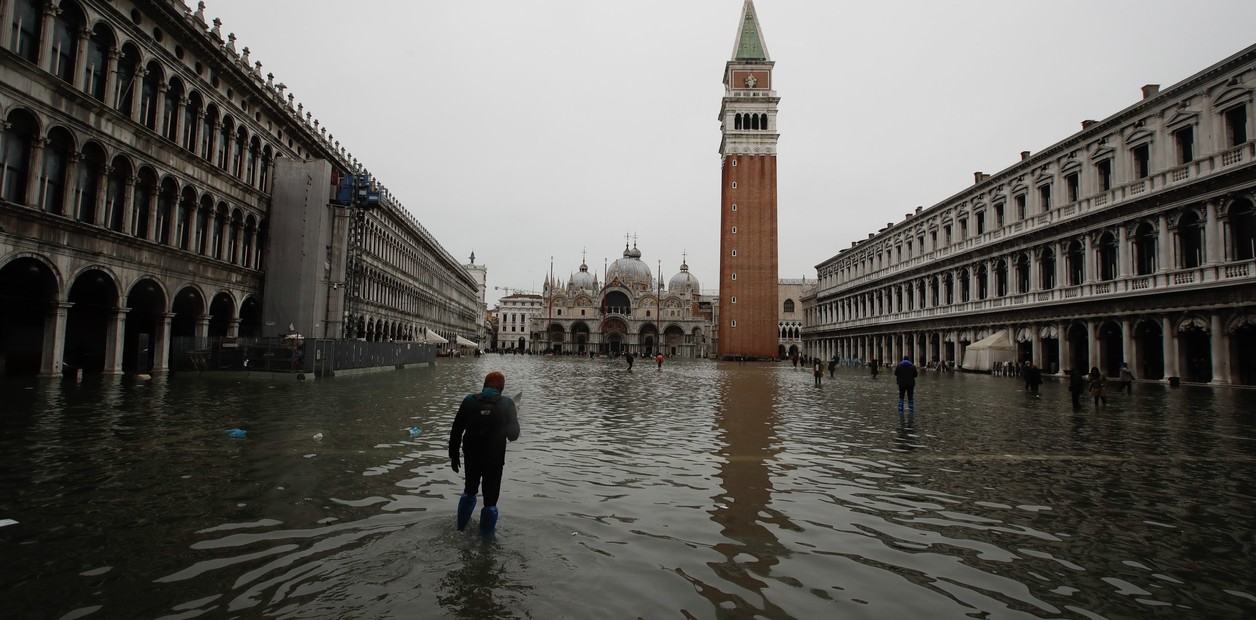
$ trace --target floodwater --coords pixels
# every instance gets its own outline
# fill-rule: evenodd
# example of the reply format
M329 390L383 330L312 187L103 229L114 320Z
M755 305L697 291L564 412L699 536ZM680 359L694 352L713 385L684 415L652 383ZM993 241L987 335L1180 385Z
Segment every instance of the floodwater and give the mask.
M669 359L660 372L645 358L629 373L618 360L488 356L478 359L440 359L435 366L319 381L179 377L151 382L0 382L0 518L18 521L0 528L0 616L14 618L1238 618L1256 615L1256 428L1256 391L1137 384L1133 396L1111 394L1106 408L1073 413L1064 385L1050 380L1035 399L1014 378L930 373L919 380L915 426L899 428L892 376L843 367L816 389L808 372L783 364L735 364ZM445 445L456 404L494 368L505 372L509 395L521 391L521 439L509 446L497 540L454 530L454 512L462 478L449 469Z

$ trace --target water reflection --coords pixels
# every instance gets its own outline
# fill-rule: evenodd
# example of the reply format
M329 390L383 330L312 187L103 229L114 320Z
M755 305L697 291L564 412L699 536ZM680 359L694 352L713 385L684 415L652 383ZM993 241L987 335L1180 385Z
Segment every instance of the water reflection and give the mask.
M19 522L0 529L0 607L7 617L343 617L909 617L1245 617L1256 611L1256 561L1250 553L1250 511L1256 500L1256 432L1250 423L1256 391L1137 386L1133 396L1114 395L1106 408L1072 411L1065 385L1048 383L1034 400L1012 379L928 374L918 384L916 425L898 425L894 385L851 369L815 389L809 374L786 366L669 361L661 372L604 359L493 358L443 361L434 368L301 384L263 381L48 382L4 383L0 432L0 518ZM485 544L475 532L455 532L453 514L461 478L448 469L444 436L458 402L491 368L506 371L508 393L524 390L521 439L508 449L498 541ZM249 431L245 439L229 439L222 430L239 426Z

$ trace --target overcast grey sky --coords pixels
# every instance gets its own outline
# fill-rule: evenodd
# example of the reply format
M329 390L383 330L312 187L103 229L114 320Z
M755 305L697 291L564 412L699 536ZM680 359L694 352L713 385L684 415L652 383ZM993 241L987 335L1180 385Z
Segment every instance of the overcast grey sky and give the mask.
M412 211L454 257L488 265L490 308L506 287L539 290L551 261L562 279L577 269L586 248L591 271L621 255L626 234L636 234L643 260L670 280L687 251L688 263L705 290L718 286L720 104L724 64L730 58L743 0L355 0L208 0L206 18L220 17L245 47ZM1218 0L1190 3L1160 0L1021 2L848 2L805 0L758 0L755 4L774 68L778 94L780 277L815 278L815 265L920 205L930 207L972 184L974 171L996 172L1016 163L1022 150L1039 151L1080 130L1080 120L1105 118L1138 101L1142 84L1171 85L1255 43L1256 1Z

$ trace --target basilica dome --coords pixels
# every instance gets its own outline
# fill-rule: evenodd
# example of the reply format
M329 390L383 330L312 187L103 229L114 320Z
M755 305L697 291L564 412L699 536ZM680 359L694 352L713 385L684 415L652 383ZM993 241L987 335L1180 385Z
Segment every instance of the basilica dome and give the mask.
M588 271L588 265L582 262L578 273L572 275L569 281L569 286L576 289L585 289L592 290L596 288L596 277Z
M700 289L698 280L689 272L687 263L683 263L680 267L681 271L671 278L668 285L668 291L672 293L680 294L687 293L698 294Z
M611 264L607 271L606 278L606 284L610 284L617 279L625 286L642 285L647 288L651 287L653 283L652 272L649 266L640 260L641 252L634 247L629 249L626 245L622 258L618 259Z

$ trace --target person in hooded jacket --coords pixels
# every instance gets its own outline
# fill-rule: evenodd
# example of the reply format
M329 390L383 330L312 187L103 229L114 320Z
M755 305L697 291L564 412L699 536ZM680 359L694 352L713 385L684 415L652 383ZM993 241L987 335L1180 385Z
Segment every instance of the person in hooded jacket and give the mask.
M908 356L904 356L902 360L895 368L894 373L899 390L898 411L900 421L904 420L904 397L906 395L909 419L914 419L914 388L918 372Z
M497 505L504 466L507 441L516 441L521 433L515 403L511 398L502 395L505 379L501 372L494 371L487 374L481 393L467 394L458 409L450 435L448 447L452 470L459 473L460 464L465 465L465 485L458 504L457 521L458 531L465 529L475 508L477 491L483 482L484 506L481 511L479 526L482 535L491 536L495 531L498 515ZM460 463L459 448L466 461Z

